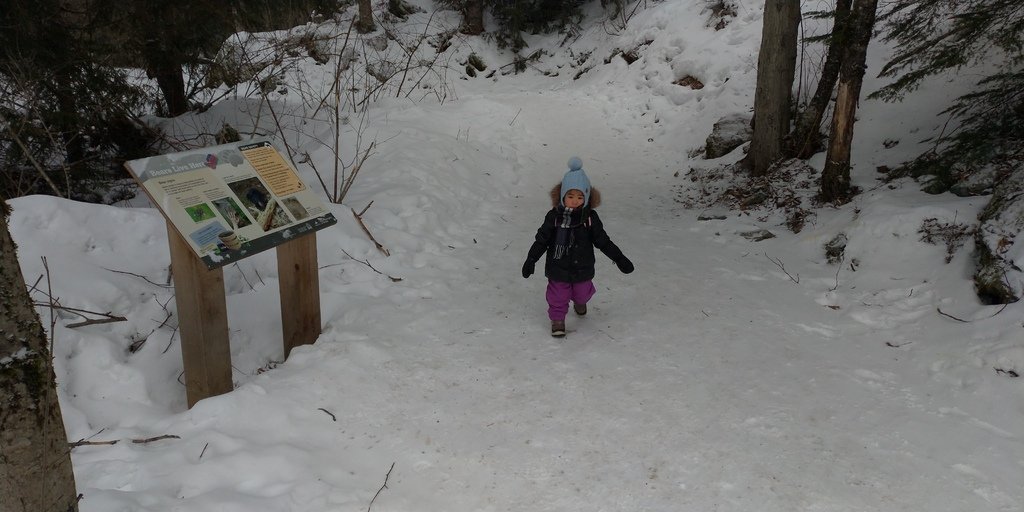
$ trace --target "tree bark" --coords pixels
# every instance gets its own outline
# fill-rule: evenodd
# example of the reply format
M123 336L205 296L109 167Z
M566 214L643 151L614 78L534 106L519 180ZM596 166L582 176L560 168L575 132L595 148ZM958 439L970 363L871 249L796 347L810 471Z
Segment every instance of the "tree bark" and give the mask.
M485 31L483 13L484 13L483 0L465 0L464 9L464 13L463 32L468 35L480 35Z
M189 110L182 70L182 62L174 56L175 52L170 49L167 41L174 36L161 32L152 35L143 45L143 55L147 76L155 80L164 97L167 108L167 116L172 117L184 114Z
M358 0L358 17L355 28L356 28L357 32L363 34L372 32L377 29L373 20L372 11L372 5L371 0Z
M791 92L795 74L800 10L800 0L767 0L764 11L762 37L759 53L755 99L752 143L746 162L753 176L764 175L770 166L782 158L784 137L789 133Z
M798 116L793 130L788 138L789 144L788 156L803 159L808 158L818 151L821 143L821 122L836 86L844 52L848 42L848 31L849 17L852 0L837 0L834 15L834 24L827 54L816 90L809 104Z
M186 96L184 80L182 73L182 69L180 64L175 65L165 64L155 68L151 72L163 94L168 110L168 116L173 117L189 112L188 103Z
M56 393L53 369L46 336L27 291L16 254L16 248L8 227L9 208L5 202L0 202L0 498L0 512L66 512L78 510L78 502L67 439Z
M143 56L146 72L148 77L156 80L157 84L163 95L167 109L167 116L174 117L184 114L189 110L182 70L182 60L175 56L179 53L172 49L173 35L161 30L156 33L150 35L143 45Z
M840 203L848 201L852 193L850 173L850 157L856 111L866 67L866 56L875 21L878 0L855 0L851 12L849 39L849 45L845 51L840 73L838 90L825 165L822 174L819 197L822 201Z

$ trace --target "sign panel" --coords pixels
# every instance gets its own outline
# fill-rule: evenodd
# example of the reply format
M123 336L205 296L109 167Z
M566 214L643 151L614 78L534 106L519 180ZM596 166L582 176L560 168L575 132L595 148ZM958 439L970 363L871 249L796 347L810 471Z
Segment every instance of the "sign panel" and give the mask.
M292 239L335 224L337 220L267 139L253 140L128 161L125 166L209 270L219 267L284 243Z

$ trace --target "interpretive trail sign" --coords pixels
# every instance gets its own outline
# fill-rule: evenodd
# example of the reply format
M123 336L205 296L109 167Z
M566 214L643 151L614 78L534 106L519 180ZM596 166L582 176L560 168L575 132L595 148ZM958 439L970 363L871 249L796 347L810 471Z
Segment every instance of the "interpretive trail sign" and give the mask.
M321 331L318 271L315 232L338 222L268 140L254 140L129 161L125 165L166 218L185 378L188 407L205 398L233 390L228 324L222 266L276 246L285 358L298 345L314 343Z
M281 244L295 237L333 225L338 222L268 140L255 140L129 161L126 165L156 206L160 208L172 225L209 269L216 268Z

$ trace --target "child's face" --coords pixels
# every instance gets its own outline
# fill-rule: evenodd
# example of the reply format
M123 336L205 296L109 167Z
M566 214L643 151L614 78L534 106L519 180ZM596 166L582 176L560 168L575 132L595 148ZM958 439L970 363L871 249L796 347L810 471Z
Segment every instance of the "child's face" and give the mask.
M565 195L563 199L563 203L566 207L571 208L578 208L584 205L585 198L584 193L576 189L570 189Z

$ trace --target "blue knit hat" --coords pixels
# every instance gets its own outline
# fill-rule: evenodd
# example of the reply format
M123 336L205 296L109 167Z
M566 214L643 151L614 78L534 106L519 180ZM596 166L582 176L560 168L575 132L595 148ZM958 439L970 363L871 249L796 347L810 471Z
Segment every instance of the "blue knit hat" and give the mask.
M588 206L591 192L591 186L589 178L585 173L582 167L582 161L578 156L573 156L568 161L568 170L563 177L561 184L559 202L564 206L563 201L566 193L570 190L574 189L582 191L584 195L584 206Z

